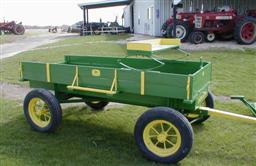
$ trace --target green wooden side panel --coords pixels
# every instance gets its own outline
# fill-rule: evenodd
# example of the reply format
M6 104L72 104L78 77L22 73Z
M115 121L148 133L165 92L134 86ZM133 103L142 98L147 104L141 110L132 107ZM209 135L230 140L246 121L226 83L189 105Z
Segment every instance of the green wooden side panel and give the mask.
M78 67L79 73L79 77L78 75L79 81L79 86L86 87L102 89L109 90L111 87L114 77L114 69L110 68L89 67L84 66L80 66ZM97 71L99 75L93 75L93 71Z
M50 66L50 70L51 82L53 83L62 84L71 85L73 81L75 74L75 67L74 65L58 64L51 64Z
M140 73L139 71L129 70L119 70L118 73L118 91L123 92L138 94L140 95L140 81L141 81L140 77Z
M74 56L65 56L65 63L59 64L50 64L49 67L50 82L47 84L47 65L42 63L26 62L22 62L23 79L35 82L35 85L42 85L42 87L56 87L58 85L65 87L64 91L86 96L89 95L99 95L94 92L87 92L71 91L65 88L66 86L71 85L76 74L76 66L78 69L78 78L79 86L83 87L94 88L105 90L110 90L115 74L115 68L117 71L117 86L118 96L125 93L135 95L142 96L141 91L142 87L141 82L141 70L133 70L125 68L118 63L120 59L127 63L137 67L146 68L150 66L155 65L154 61L147 59L139 59L131 58L127 59L121 58ZM198 95L203 91L206 91L211 79L211 64L204 62L176 61L172 60L162 60L167 64L152 71L145 71L144 97L155 97L184 100L187 100L189 94L189 100L195 100ZM98 74L93 74L93 71L97 71ZM187 82L190 76L190 84ZM190 88L188 93L188 84ZM52 86L48 85L52 83Z
M147 95L151 95L158 96L175 98L180 99L186 99L187 95L186 87L187 85L187 76L183 75L170 74L162 73L158 73L148 72L146 73L145 74L145 94Z
M46 64L44 63L36 63L26 62L22 62L22 75L24 80L30 80L41 81L45 82L47 81L46 72Z
M191 83L191 98L194 99L203 91L207 91L211 80L211 75L212 67L210 63L209 63L202 69L195 73L192 78Z

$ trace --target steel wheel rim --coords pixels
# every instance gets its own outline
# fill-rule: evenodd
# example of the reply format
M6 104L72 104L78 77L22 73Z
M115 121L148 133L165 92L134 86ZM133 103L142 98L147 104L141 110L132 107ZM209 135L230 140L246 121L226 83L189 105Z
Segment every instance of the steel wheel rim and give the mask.
M162 157L166 157L172 155L177 152L181 145L181 136L179 130L171 123L165 120L155 120L148 123L143 132L143 137L144 143L148 149L150 151L156 155Z
M50 123L51 119L51 113L49 107L42 99L38 98L32 98L29 103L28 108L29 115L32 121L38 126L42 128L46 127Z
M256 28L255 24L254 24L250 22L249 23L245 23L242 27L241 29L240 36L241 36L243 40L247 41L251 41L255 39L256 35Z

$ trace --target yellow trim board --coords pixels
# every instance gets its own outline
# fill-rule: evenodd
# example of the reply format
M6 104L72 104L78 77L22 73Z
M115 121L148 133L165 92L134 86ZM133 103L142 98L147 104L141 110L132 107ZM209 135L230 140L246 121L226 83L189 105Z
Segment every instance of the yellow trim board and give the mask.
M145 91L145 72L142 71L141 74L141 95L144 95Z
M188 76L187 83L187 88L186 86L187 94L187 100L191 99L190 98L190 90L191 82L191 78L192 77Z
M46 63L46 74L47 82L50 82L51 81L50 70L50 64L48 63Z
M234 120L244 121L252 123L256 123L256 118L244 115L242 115L234 113L223 111L219 110L206 107L199 107L199 110L206 111L207 111L209 115L222 117L224 118L228 118Z
M147 51L151 51L152 49L152 48L151 44L147 43L127 43L127 50L138 50Z
M180 39L161 39L160 44L163 45L175 45L180 46L181 44L181 43Z

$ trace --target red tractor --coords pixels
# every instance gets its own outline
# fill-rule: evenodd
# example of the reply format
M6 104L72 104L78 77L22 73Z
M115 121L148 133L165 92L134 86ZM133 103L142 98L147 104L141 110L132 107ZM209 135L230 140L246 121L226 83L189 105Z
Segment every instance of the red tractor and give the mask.
M186 41L188 37L190 41L195 44L203 43L205 40L209 42L213 42L217 36L223 39L229 39L234 38L240 44L251 44L255 42L256 38L256 10L248 10L245 15L238 15L236 10L232 9L229 7L222 7L214 11L210 11L189 13L178 13L177 15L176 36L182 40L180 41ZM169 18L163 26L162 29L163 34L167 37L172 37L173 31L173 19Z
M22 23L17 24L13 21L9 22L0 22L0 31L4 31L6 33L13 33L17 35L23 35L25 33L25 29L23 25L22 24Z

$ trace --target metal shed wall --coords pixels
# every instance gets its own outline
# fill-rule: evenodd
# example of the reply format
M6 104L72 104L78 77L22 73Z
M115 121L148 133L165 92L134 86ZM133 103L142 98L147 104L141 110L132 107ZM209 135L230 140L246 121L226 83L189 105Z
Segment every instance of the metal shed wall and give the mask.
M226 5L236 9L240 14L244 13L247 9L256 9L256 0L185 0L181 1L183 2L184 11L189 11L191 5L190 5L192 2L192 10L201 9L201 5L204 4L204 10L212 10L216 7L218 7Z

